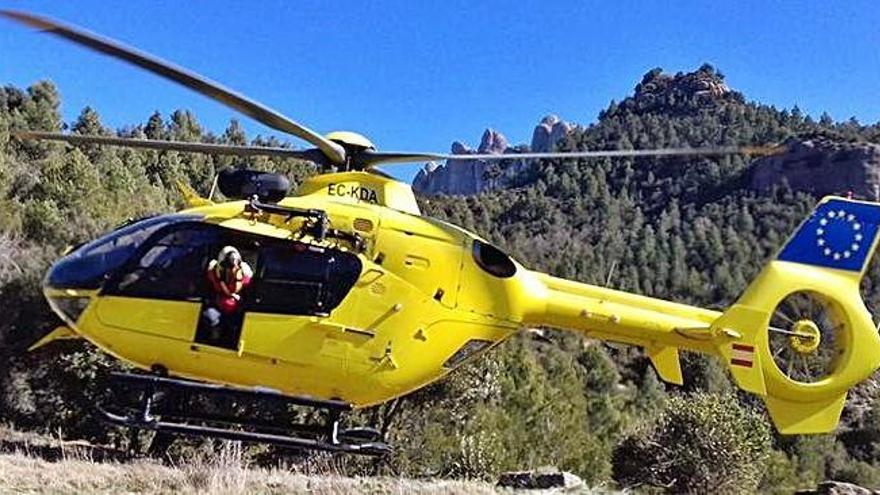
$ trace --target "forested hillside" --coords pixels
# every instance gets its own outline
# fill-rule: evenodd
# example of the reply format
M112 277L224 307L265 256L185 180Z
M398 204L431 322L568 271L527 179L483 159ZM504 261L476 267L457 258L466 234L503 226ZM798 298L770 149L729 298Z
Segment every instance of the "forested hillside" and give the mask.
M580 474L591 482L692 491L787 493L829 477L880 488L880 414L873 409L877 394L871 382L860 388L845 412L845 424L835 436L781 437L773 433L759 400L735 392L721 366L700 356L686 356L684 388L662 385L639 349L586 342L573 335L551 332L543 340L522 334L484 359L417 394L360 414L384 427L397 452L384 464L339 459L332 465L345 471L493 479L502 470L554 465ZM753 166L741 157L722 158L560 161L531 164L508 188L470 197L421 197L424 213L457 223L492 240L530 268L578 280L710 307L729 305L817 200L782 183L762 192L746 187ZM0 325L0 419L21 428L59 431L68 436L125 445L127 438L97 421L90 407L102 393L100 374L118 364L81 342L61 342L27 355L23 348L58 323L41 298L38 283L49 262L70 244L91 238L128 218L173 209L180 202L173 181L183 178L205 193L215 172L233 159L176 153L10 141L8 129L61 130L58 91L49 83L39 83L25 90L7 87L0 91L0 285L5 316ZM775 143L789 138L820 135L833 140L878 142L878 127L806 117L796 109L782 110L752 102L726 86L716 69L706 65L694 73L668 76L657 70L647 73L630 97L611 103L593 124L574 128L556 147L562 150ZM249 141L234 121L221 137L209 134L186 111L151 116L142 124L116 131L104 128L96 112L86 108L69 130L85 134L104 133L177 140L243 143ZM300 162L253 159L248 166L289 172L295 181L314 169ZM254 462L275 463L283 453L254 447ZM152 452L157 455L186 451L194 441L180 441ZM869 308L880 308L880 294L868 283Z

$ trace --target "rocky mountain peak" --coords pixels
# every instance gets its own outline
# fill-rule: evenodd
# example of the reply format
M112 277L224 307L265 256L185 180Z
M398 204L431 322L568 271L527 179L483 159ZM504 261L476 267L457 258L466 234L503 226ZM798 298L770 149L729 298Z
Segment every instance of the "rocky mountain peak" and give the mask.
M561 120L558 116L551 114L544 117L534 130L531 141L530 150L534 152L548 152L553 150L554 146L575 127L571 124Z
M673 76L665 73L659 68L655 68L644 75L642 81L635 87L635 97L660 96L666 93L677 92L689 96L706 96L716 98L722 98L732 92L724 81L724 76L709 64L705 64L695 72L685 73L680 72Z
M451 146L451 154L467 154L472 153L472 150L465 144L458 141L454 141Z
M673 75L666 73L660 68L655 68L647 72L636 86L633 95L623 100L616 108L638 113L660 112L683 113L692 112L706 106L726 101L744 101L742 94L732 89L726 84L722 73L709 64L703 64L698 70L687 73L679 72Z
M510 146L506 137L499 132L491 128L487 128L483 133L480 144L477 151L484 154L500 154L505 152Z
M488 163L480 161L469 161L450 159L444 164L428 163L416 176L413 181L413 188L417 191L430 194L475 194L493 188L494 181L488 177L486 170ZM509 150L509 142L503 134L491 128L486 128L476 151L460 141L454 141L451 146L451 153L456 155L479 154L501 154Z

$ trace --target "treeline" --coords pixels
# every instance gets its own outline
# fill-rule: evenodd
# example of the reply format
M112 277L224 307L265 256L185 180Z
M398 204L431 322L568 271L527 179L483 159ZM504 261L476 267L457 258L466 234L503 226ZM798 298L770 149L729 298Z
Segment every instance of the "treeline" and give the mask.
M675 491L762 491L784 493L825 478L844 479L880 488L880 422L870 387L861 389L848 408L841 434L812 437L780 437L773 432L758 400L737 393L719 364L698 356L685 357L686 386L679 388L663 385L639 349L585 341L574 335L550 332L548 340L519 335L482 360L409 397L358 414L382 427L397 450L386 462L372 463L347 459L331 461L336 468L354 472L489 478L504 470L554 465L580 474L591 482L662 487ZM524 171L516 183L523 186L468 198L420 198L425 213L454 222L489 238L531 268L582 281L712 307L729 305L818 199L785 187L759 193L743 188L750 164L739 156L720 159L657 159L542 162ZM204 155L18 141L9 137L10 129L61 130L60 97L51 83L38 83L25 91L10 87L0 90L0 293L5 311L0 326L0 419L21 428L61 432L65 435L125 446L128 438L96 420L91 406L102 397L101 375L119 365L81 341L62 342L28 354L23 349L58 323L40 296L39 282L49 263L69 245L90 239L131 217L173 210L181 205L173 184L180 178L205 194L219 168L240 165L287 172L295 183L315 168L292 160L219 158ZM740 96L707 99L679 91L655 95L648 106L637 90L632 97L608 106L594 125L576 130L558 145L560 149L690 146L779 142L787 137L819 132L845 139L877 140L877 129L852 122L839 123L747 102ZM70 132L240 144L251 142L282 145L259 138L249 140L234 120L221 136L206 132L188 111L149 116L143 124L114 131L103 126L96 111L86 108L69 127ZM254 462L330 462L322 457L294 458L271 449L253 448ZM177 455L196 445L192 440L153 450L155 455ZM723 79L712 67L703 66L701 76ZM878 295L869 284L865 289L873 305Z

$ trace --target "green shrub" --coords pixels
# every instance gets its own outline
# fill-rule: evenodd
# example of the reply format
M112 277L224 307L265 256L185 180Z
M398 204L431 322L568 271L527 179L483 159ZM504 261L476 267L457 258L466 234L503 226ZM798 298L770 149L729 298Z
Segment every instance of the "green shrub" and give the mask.
M797 463L792 461L784 452L773 450L769 454L764 475L760 483L758 492L777 495L787 495L793 493L800 488L804 488L811 485L815 486L815 484L804 480L799 475L797 468Z
M643 424L616 446L613 455L613 476L620 484L627 487L645 485L663 487L678 493L747 493L755 491L763 475L770 450L770 434L764 418L758 411L741 406L733 395L696 394L674 397L669 400L665 409L654 421Z
M450 476L492 480L502 471L536 468L549 465L576 473L592 483L608 480L610 475L610 438L619 422L614 406L613 392L602 390L595 394L588 390L587 384L600 386L600 375L610 388L617 379L611 363L600 348L588 349L578 358L552 345L537 345L525 336L517 336L499 348L441 381L406 398L390 430L390 439L397 447L392 462L401 472L410 475ZM591 364L591 370L584 369L581 362Z

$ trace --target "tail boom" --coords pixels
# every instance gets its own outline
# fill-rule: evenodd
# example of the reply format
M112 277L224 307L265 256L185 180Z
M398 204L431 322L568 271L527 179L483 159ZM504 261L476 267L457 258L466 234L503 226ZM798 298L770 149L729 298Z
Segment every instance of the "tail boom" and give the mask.
M682 378L678 356L679 349L717 355L711 324L721 316L720 312L587 284L583 284L538 273L533 274L545 287L544 302L537 311L527 317L525 323L532 326L546 326L576 331L590 338L643 346L662 379L672 383L681 384Z

